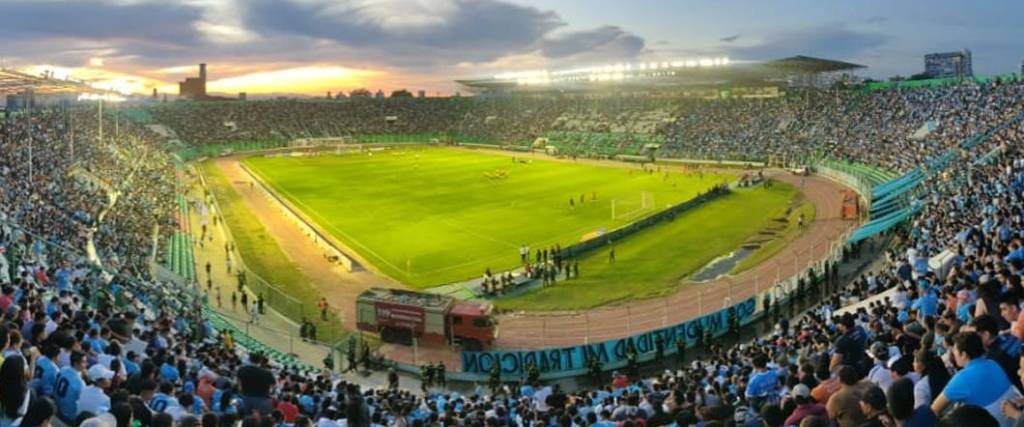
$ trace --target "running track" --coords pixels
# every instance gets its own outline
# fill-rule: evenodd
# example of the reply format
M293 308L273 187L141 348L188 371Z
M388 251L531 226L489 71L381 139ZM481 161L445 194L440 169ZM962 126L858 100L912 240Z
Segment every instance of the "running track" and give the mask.
M774 284L777 278L786 279L804 270L809 264L825 257L835 242L854 226L855 222L841 220L842 186L824 177L811 176L805 178L803 191L808 200L816 205L816 218L809 228L782 251L758 266L732 277L724 277L708 282L683 284L675 294L664 298L633 301L582 312L536 313L522 313L499 316L500 331L497 347L512 349L531 349L560 346L569 346L621 338L686 321L728 306L729 301L738 302L764 290ZM802 178L783 172L773 172L768 176L800 187Z

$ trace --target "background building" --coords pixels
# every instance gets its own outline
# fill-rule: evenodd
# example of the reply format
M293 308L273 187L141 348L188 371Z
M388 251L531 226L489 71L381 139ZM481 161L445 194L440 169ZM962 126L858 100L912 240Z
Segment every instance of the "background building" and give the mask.
M931 77L935 78L948 77L964 77L973 75L971 53L970 49L965 49L959 52L933 53L924 55L925 67L925 73Z
M195 100L199 100L206 99L207 95L206 90L206 64L202 62L199 66L199 77L189 77L179 83L179 97Z

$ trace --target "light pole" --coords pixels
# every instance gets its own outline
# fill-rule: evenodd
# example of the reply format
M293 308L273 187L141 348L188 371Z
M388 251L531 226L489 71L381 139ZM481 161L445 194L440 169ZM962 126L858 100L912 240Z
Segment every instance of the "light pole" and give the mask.
M98 100L98 113L97 117L98 125L98 134L99 142L103 142L103 123L102 119L103 109L103 101L101 96Z

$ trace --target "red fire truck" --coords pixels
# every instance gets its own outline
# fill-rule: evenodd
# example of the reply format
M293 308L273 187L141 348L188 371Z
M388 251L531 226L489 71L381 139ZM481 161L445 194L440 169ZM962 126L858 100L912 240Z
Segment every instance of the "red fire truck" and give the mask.
M492 316L493 308L490 304L457 300L450 296L381 288L371 288L360 294L356 303L357 327L363 331L379 334L384 342L412 345L415 338L417 344L436 345L457 345L466 350L480 350L492 346L498 332Z

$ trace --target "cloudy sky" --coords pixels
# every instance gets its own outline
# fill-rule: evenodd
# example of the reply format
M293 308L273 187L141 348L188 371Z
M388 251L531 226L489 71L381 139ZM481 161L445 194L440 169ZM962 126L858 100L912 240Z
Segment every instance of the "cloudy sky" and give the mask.
M389 90L400 88L446 94L455 91L454 78L478 77L513 71L588 66L630 61L662 61L725 55L734 60L774 59L801 54L855 62L869 66L862 74L879 78L921 72L924 52L972 49L976 74L1016 72L1024 56L1024 0L995 0L979 2L947 1L713 0L177 0L0 0L0 66L34 72L46 69L88 80L109 81L143 94L155 88L176 94L176 81L196 73L195 63L208 62L211 92L289 93L318 95L362 87Z

